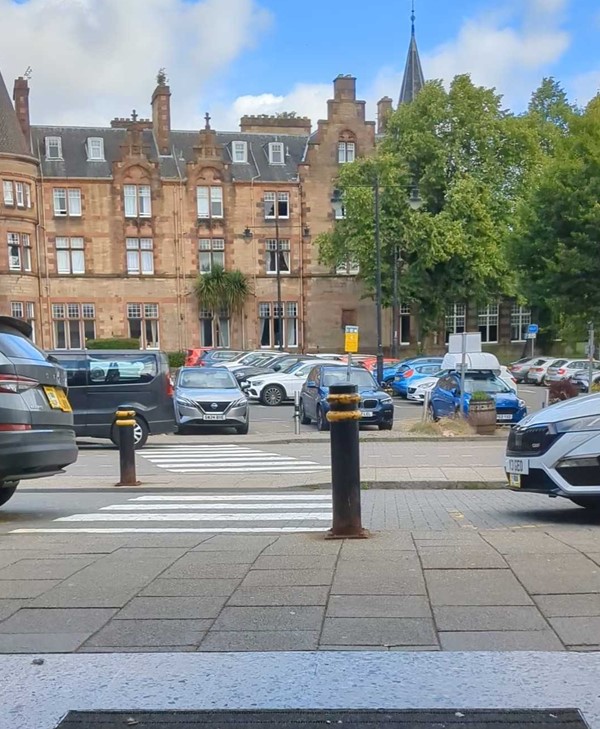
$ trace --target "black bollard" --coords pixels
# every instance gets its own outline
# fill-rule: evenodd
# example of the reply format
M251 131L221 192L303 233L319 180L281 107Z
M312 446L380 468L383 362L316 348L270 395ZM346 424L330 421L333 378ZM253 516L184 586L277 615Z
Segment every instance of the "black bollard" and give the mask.
M362 528L361 515L360 468L359 441L359 422L361 415L357 407L360 401L356 385L348 383L330 386L328 401L331 408L327 415L330 427L333 517L332 527L328 534L329 538L367 538L368 532Z
M115 424L119 429L120 482L116 486L136 486L140 484L136 475L135 452L134 429L136 424L135 417L136 411L120 409L116 413L116 419Z

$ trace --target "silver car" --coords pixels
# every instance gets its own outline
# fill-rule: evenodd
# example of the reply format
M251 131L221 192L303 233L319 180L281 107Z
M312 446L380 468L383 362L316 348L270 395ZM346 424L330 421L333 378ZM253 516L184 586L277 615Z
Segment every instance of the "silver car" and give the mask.
M579 371L589 368L589 361L585 359L557 359L548 368L545 377L545 383L560 381L570 379ZM600 366L600 362L594 360L593 365L596 371Z
M203 368L187 367L180 370L175 388L174 401L176 423L180 431L188 427L215 426L232 427L240 434L247 434L249 430L249 409L248 400L233 374L225 368Z

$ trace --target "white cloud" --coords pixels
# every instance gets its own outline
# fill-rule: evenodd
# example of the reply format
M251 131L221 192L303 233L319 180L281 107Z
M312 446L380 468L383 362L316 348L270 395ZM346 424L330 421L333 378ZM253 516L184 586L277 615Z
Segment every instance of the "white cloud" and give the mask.
M584 106L596 95L600 93L600 69L592 71L576 76L569 85L572 91L574 101L579 105Z
M33 69L31 100L34 123L79 124L107 124L111 117L127 115L134 106L142 116L150 115L150 99L159 67L166 67L172 91L172 117L174 127L200 126L202 90L221 73L245 50L252 47L268 27L271 19L270 14L259 6L259 0L200 0L193 3L182 0L32 0L19 4L9 0L0 0L0 17L2 21L2 42L0 46L0 67L8 85L30 65Z

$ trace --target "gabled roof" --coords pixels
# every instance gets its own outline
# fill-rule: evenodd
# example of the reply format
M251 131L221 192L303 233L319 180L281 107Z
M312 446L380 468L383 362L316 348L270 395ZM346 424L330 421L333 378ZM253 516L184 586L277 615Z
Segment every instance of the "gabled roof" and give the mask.
M410 43L400 95L399 104L408 103L412 102L425 84L425 80L422 68L415 35L415 16L414 11L411 17L412 25Z
M14 109L7 88L0 72L0 153L32 156L20 126L16 113Z

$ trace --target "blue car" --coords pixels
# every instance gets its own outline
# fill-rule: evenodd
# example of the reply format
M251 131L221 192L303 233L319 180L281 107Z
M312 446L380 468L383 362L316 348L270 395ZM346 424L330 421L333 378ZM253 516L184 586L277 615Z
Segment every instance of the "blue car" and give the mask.
M302 424L307 425L316 420L318 430L323 431L329 430L329 424L326 417L330 405L327 400L330 385L348 383L347 370L346 366L326 365L317 365L310 372L302 388L300 396L300 418ZM350 383L357 385L361 401L359 406L362 416L360 424L378 425L380 430L391 430L393 426L394 410L393 400L376 382L373 376L365 369L361 367L352 367Z
M490 394L496 401L497 423L504 425L518 424L527 414L527 410L525 402L499 378L491 371L466 372L465 381L464 414L468 416L471 397L473 393L482 391ZM429 408L433 420L438 420L443 417L450 417L460 412L462 400L461 391L461 378L458 372L450 372L440 378L431 393Z
M405 399L407 398L409 385L420 379L431 376L441 369L443 358L431 357L429 358L416 358L403 363L397 368L395 376L391 383L394 393Z

